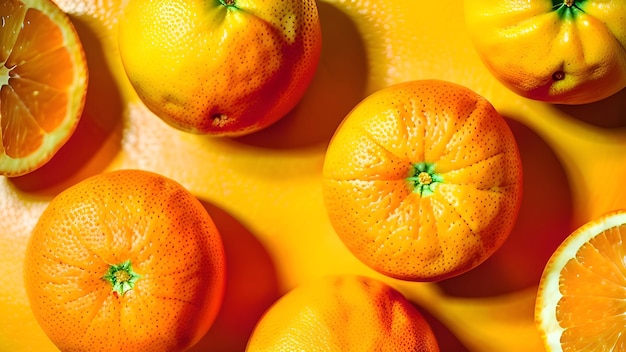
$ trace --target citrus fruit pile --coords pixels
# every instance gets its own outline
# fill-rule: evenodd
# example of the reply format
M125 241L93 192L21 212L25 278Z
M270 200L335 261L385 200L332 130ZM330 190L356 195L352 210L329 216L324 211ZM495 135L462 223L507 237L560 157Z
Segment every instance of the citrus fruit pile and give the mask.
M445 2L396 1L394 5L360 0L250 0L180 1L136 0L7 0L0 4L2 56L0 103L0 256L8 269L0 278L0 351L103 350L198 351L345 350L468 351L621 350L624 273L621 233L625 219L626 193L621 192L626 166L624 2L461 0Z

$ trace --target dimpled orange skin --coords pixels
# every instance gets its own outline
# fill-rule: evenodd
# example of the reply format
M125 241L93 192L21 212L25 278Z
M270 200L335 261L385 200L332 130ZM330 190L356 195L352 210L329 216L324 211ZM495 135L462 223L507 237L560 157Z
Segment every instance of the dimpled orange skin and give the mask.
M200 202L176 182L156 174L137 170L122 170L98 175L81 182L61 193L51 201L35 227L27 247L24 268L26 289L33 312L43 330L59 349L67 351L182 351L194 344L210 327L221 305L225 282L225 261L221 238L210 217ZM132 289L121 294L112 290L112 284L103 278L111 265L127 262L131 262L133 271L140 275Z
M363 276L337 275L322 278L297 287L278 300L261 318L251 336L246 349L247 352L280 351L394 351L433 352L439 351L438 343L428 323L416 308L401 294L393 288L377 280Z
M504 84L519 95L536 100L561 104L585 104L605 99L626 87L626 0L603 1L591 0L512 0L464 0L464 9L468 31L477 52L491 73Z
M171 125L185 131L203 134L235 136L252 133L272 124L288 113L301 99L314 75L321 51L321 29L315 0L217 0L209 2L200 0L188 1L141 0L129 2L120 21L119 32L120 54L129 79L144 103L158 116Z
M342 122L328 146L323 169L323 197L331 223L342 241L357 258L380 273L399 279L415 281L435 281L451 277L470 270L485 260L501 246L508 236L516 220L522 196L522 168L516 142L506 122L488 101L463 86L437 80L409 81L383 89L364 99Z

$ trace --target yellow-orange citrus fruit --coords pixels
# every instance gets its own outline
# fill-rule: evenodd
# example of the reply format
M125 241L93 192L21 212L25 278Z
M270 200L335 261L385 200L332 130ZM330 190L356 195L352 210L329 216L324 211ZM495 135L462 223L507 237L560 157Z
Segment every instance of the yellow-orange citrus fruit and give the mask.
M329 218L336 232L354 255L367 265L383 274L404 280L431 281L447 278L472 269L493 254L506 239L515 223L521 200L522 184L521 160L515 139L507 123L488 101L466 87L439 80L419 80L406 82L379 90L363 100L342 122L328 146L323 169L323 195Z
M221 238L211 218L201 203L177 182L154 173L137 170L120 170L93 176L65 190L52 200L36 224L26 250L24 269L26 289L34 315L44 331L60 350L68 351L182 351L194 344L208 331L221 306L225 283L225 259Z
M489 70L504 84L517 93L528 98L552 103L579 104L594 102L608 97L626 87L626 9L626 1L621 0L605 1L581 0L537 0L521 1L499 0L465 0L465 12L467 28L476 50Z
M124 66L130 80L143 102L157 115L173 126L189 132L232 136L248 134L268 126L281 118L299 102L315 73L321 50L321 29L315 0L236 0L194 1L134 0L125 9L119 25L119 38L120 52Z
M71 136L80 119L84 104L87 86L87 67L82 46L74 27L66 15L51 0L5 0L0 3L0 17L2 26L0 32L0 124L0 175L17 176L28 173L40 167L50 160Z
M255 327L245 351L251 352L274 351L409 351L415 352L439 351L438 344L429 324L415 307L400 293L385 283L364 276L339 275L322 278L300 285L278 300L264 315Z
M597 217L576 230L561 243L547 263L539 284L535 313L535 320L545 346L548 351L622 351L626 349L625 331L626 289L626 268L624 243L626 239L626 210L616 210Z

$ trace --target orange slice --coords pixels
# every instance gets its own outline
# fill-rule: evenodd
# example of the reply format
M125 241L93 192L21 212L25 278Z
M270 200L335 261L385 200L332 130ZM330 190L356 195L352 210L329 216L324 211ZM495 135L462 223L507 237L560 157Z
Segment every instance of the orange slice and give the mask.
M80 118L84 104L88 74L83 49L74 27L67 16L51 0L5 0L0 5L0 18L3 29L0 33L0 110L0 174L7 176L19 176L37 169L51 159L72 134Z
M626 344L624 336L626 320L624 313L626 309L626 249L623 245L626 240L626 211L618 210L607 214L587 223L568 236L549 259L540 281L536 303L535 318L538 329L548 351L605 351L622 350Z

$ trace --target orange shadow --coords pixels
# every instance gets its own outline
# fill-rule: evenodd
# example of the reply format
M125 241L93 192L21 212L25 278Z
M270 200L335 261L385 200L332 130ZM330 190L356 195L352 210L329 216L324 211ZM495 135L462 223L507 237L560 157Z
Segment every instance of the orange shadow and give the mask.
M226 291L222 307L210 331L195 345L188 351L192 352L239 352L244 351L249 337L256 323L262 315L280 296L276 269L270 255L250 231L224 210L207 202L202 202L212 218L222 237L226 255L227 275Z
M101 41L98 36L89 26L76 17L71 17L84 49L88 67L89 77L85 105L81 119L74 133L67 142L50 161L40 168L28 174L10 179L14 185L22 191L47 196L51 196L87 177L100 173L120 150L122 127L122 114L124 107L113 73L109 68Z
M598 127L609 128L615 128L626 127L626 88L611 96L600 101L592 103L576 105L552 105L555 109L559 110L576 119Z
M517 221L508 239L499 250L482 264L466 273L437 283L448 295L467 297L482 297L510 293L537 285L547 261L557 247L574 228L572 194L569 180L560 161L554 152L544 140L528 127L512 119L506 119L517 141L523 165L523 197Z
M447 326L431 314L426 309L422 309L418 304L412 303L415 307L422 315L429 324L436 338L440 351L470 352L454 334Z
M368 67L364 42L356 26L351 18L330 3L317 2L322 31L322 49L317 71L305 95L296 107L282 119L261 131L232 139L238 142L259 147L281 149L306 147L322 143L327 144L340 122L357 103L364 98L367 83Z

